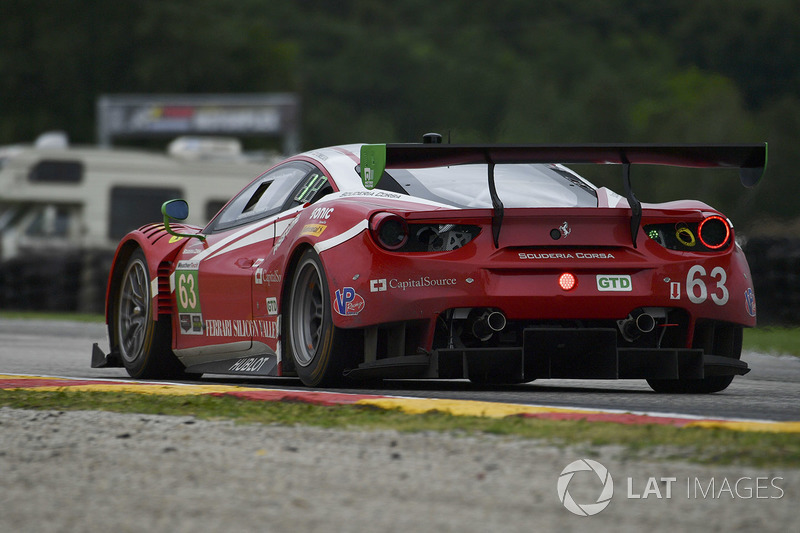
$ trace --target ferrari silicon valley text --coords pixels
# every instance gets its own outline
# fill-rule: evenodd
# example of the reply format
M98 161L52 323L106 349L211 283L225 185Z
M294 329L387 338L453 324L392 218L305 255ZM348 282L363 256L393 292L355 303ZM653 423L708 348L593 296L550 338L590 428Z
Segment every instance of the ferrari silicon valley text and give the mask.
M260 337L277 339L279 335L279 328L277 320L205 320L205 335L211 337Z

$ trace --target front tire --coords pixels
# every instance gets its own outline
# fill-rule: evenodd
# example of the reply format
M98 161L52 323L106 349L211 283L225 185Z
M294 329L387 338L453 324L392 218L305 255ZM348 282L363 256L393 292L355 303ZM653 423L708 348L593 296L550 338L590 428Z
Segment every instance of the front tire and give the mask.
M114 311L114 331L120 358L129 375L134 378L155 379L164 379L179 376L183 368L171 350L171 324L168 316L157 321L153 320L153 300L150 290L150 274L146 259L141 249L137 249L128 260L117 295Z
M693 347L703 349L706 354L718 355L738 360L741 356L743 333L743 327L735 324L706 323L695 328ZM647 379L648 383L655 392L664 393L675 393L706 394L722 391L730 385L735 376L713 376L702 379L664 380Z
M305 385L311 387L336 385L342 382L344 370L355 362L356 355L354 339L354 332L337 328L333 323L330 293L326 275L321 260L314 250L310 249L302 254L292 279L285 322L288 354L291 358L298 376Z

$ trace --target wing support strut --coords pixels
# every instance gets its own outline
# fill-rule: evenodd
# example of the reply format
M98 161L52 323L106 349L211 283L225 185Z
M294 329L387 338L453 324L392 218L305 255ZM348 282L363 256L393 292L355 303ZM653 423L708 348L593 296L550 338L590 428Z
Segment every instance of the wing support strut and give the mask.
M642 210L641 203L635 195L632 188L630 170L631 165L623 153L622 158L623 180L625 196L631 209L631 218L630 225L633 248L637 248L637 237L642 217Z
M495 181L495 164L487 150L486 155L488 170L488 184L493 208L492 225L493 241L496 249L499 248L499 236L504 216L504 206L497 192Z

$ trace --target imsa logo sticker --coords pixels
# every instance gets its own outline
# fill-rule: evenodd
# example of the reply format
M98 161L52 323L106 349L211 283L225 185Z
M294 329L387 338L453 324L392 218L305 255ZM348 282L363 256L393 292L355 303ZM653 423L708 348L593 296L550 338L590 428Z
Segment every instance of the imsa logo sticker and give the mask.
M632 283L630 275L596 275L597 286L597 290L603 292L628 292L632 291Z

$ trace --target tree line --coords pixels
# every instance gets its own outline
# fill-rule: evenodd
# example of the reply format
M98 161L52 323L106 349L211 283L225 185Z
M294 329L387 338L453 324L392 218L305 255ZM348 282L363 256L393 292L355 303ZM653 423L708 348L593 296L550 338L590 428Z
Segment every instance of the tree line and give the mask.
M632 0L502 0L495 2L407 0L398 3L379 0L157 0L124 1L0 0L0 144L29 141L44 130L63 129L75 143L95 142L95 101L100 94L143 93L232 93L295 92L302 96L302 139L304 148L352 142L413 142L429 131L438 131L454 142L561 143L602 142L770 142L769 167L763 183L750 192L735 184L735 173L720 171L708 178L648 168L635 171L637 196L648 202L695 196L726 211L740 225L757 228L763 219L796 219L800 211L795 175L800 155L800 31L800 3L796 0L665 0L657 3ZM594 179L620 190L618 176L603 168Z

